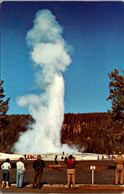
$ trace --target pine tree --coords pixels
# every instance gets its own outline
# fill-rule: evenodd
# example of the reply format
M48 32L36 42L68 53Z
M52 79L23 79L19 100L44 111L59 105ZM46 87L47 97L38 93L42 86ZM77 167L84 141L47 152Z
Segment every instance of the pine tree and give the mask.
M4 99L6 95L4 95L4 90L2 86L2 85L4 82L2 79L0 82L0 151L4 151L4 137L3 133L6 123L6 118L5 116L8 110L9 106L9 102L10 98L8 98L8 99L4 101Z
M119 73L117 69L115 69L113 73L112 71L110 75L109 73L109 76L111 80L109 84L110 92L110 94L108 98L107 99L107 100L111 99L112 101L112 108L111 106L112 110L111 113L112 113L111 117L113 121L122 120L124 111L124 77L123 75L119 75Z
M8 106L10 98L9 98L5 101L2 99L5 97L4 92L2 85L4 83L3 80L0 82L0 116L2 116L6 114L8 110L9 107Z
M123 75L119 75L119 71L116 69L113 70L115 71L110 73L112 74L108 74L110 78L111 82L110 80L109 86L110 90L110 94L107 100L111 100L112 102L111 110L108 110L109 118L107 130L107 134L109 138L110 137L112 141L115 146L116 152L121 147L123 146L119 143L122 142L124 135L124 77Z

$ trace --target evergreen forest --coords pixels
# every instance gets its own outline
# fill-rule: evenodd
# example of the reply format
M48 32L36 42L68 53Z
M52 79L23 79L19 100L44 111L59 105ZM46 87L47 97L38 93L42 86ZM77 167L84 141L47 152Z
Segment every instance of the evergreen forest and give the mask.
M63 144L67 144L71 147L76 147L80 152L93 153L101 153L113 154L120 150L123 151L124 147L124 134L116 133L118 134L108 134L107 131L107 127L108 113L87 113L79 114L67 113L69 114L64 114L64 119L61 131L61 143ZM29 115L6 115L4 118L4 128L2 128L1 133L1 143L0 152L12 153L12 148L15 142L17 142L19 137L20 133L25 132L27 129L32 130L31 125L34 121L35 122L33 118Z

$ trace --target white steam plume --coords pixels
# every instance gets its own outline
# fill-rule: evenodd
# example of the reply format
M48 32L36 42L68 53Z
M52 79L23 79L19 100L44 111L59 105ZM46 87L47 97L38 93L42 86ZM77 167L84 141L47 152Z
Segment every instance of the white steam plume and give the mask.
M63 151L61 147L60 140L60 133L63 121L64 111L64 82L62 74L66 69L67 66L71 63L71 59L68 53L69 48L66 44L64 40L61 35L62 33L62 28L56 20L55 16L48 10L41 10L36 13L34 21L34 25L32 29L28 31L26 39L27 39L27 43L30 48L30 54L35 66L39 66L39 70L35 76L36 78L36 83L41 88L39 89L44 89L44 94L43 92L39 95L31 95L20 97L18 97L17 102L20 106L24 106L28 105L29 111L32 116L36 121L33 125L33 129L27 131L20 136L19 141L14 145L16 152L27 153L39 152L42 153L54 152L59 152Z

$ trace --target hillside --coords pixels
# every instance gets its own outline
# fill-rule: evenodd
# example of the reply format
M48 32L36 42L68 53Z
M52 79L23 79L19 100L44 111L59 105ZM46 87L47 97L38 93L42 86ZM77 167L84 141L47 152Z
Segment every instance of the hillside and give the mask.
M67 113L69 114L64 114L64 118L63 125L61 132L61 143L63 144L67 144L71 146L75 145L78 149L80 151L94 153L113 153L123 145L124 136L120 138L122 139L117 139L117 144L113 146L112 137L107 135L106 133L107 121L108 116L107 113L89 113L77 114ZM5 127L1 129L1 152L9 152L13 151L11 149L15 142L17 142L19 135L21 132L25 132L27 129L32 130L31 128L31 124L36 121L29 115L6 115L5 120L4 118L5 126Z
M64 117L63 127L61 133L61 141L62 143L66 143L70 145L76 145L77 149L81 151L93 153L102 153L104 152L104 148L106 147L104 138L105 134L105 130L107 122L107 113L90 113L78 114L74 114L68 113L70 114L65 114Z

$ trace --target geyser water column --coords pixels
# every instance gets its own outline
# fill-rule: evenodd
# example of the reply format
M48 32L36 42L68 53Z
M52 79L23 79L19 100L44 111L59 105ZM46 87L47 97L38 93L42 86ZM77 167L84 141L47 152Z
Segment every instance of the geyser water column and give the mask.
M55 16L48 10L41 10L37 12L33 22L33 28L28 31L26 39L30 50L31 59L33 60L34 66L38 66L38 71L35 75L36 79L36 83L40 91L45 91L38 95L34 94L20 97L17 98L17 103L21 106L28 106L30 113L36 122L32 126L32 130L29 130L24 133L20 135L19 141L15 144L14 148L16 152L26 153L26 152L30 153L35 152L46 153L51 152L53 153L58 152L62 152L60 141L60 133L63 121L64 113L64 82L62 74L66 69L67 66L71 63L71 59L68 53L70 47L67 45L62 37L62 28L56 20Z

